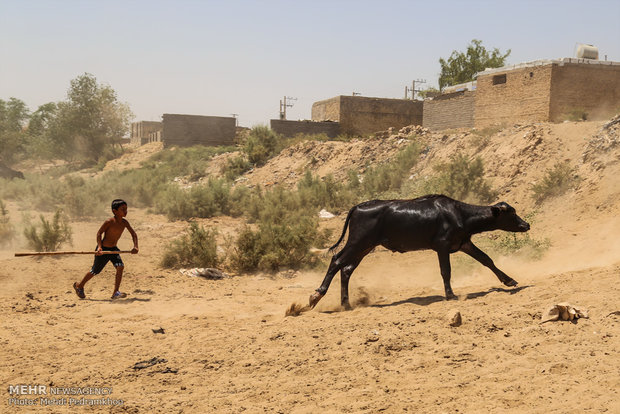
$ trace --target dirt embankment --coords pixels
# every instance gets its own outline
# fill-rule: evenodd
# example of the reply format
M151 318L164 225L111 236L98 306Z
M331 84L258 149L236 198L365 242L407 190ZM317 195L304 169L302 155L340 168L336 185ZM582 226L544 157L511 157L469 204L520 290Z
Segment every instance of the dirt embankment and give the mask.
M39 401L40 395L8 395L8 385L27 384L54 387L112 387L111 399L123 401L123 405L96 406L93 410L111 412L366 412L444 412L545 413L620 412L620 374L618 370L620 315L618 276L620 272L619 218L620 155L618 123L605 128L602 122L514 125L487 137L470 131L425 134L419 138L430 148L411 173L412 180L433 174L433 165L460 151L483 157L491 183L501 191L501 198L522 211L538 210L531 237L548 237L553 245L543 258L537 261L517 256L493 257L497 265L521 284L515 289L504 289L489 270L480 266L455 268L452 285L460 300L445 303L436 257L431 251L400 254L378 251L365 258L351 279L352 312L340 311L338 277L316 309L296 318L283 316L290 302L302 302L321 283L323 271L303 271L288 276L244 275L217 281L204 280L161 269L157 265L163 248L185 225L133 208L128 217L140 236L141 254L125 256L126 273L121 287L131 295L120 301L109 301L114 275L109 267L87 284L87 300L78 300L70 285L89 269L92 257L14 258L11 250L0 251L0 371L6 392L0 411L75 412L76 405L15 407L8 398ZM345 168L365 168L366 164L388 161L406 142L396 135L344 143L301 143L245 177L250 184L284 183L292 186L308 166L317 174L342 174ZM567 160L580 178L578 188L536 207L530 189L556 162ZM566 301L588 310L590 318L572 322L539 323L542 311L549 305ZM75 245L91 246L100 222L73 223ZM239 223L224 218L204 221L230 232ZM450 316L458 310L464 322L458 327L450 327ZM342 216L324 222L335 227L342 226ZM124 235L119 247L131 246L131 239ZM92 400L99 396L77 396Z

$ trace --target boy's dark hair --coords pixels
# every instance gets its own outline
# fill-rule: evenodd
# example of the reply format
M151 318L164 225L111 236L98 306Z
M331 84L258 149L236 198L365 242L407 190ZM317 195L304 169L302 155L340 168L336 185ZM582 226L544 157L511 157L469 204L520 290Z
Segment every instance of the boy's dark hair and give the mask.
M123 205L127 205L127 204L124 200L120 199L114 199L111 205L111 209L113 210L117 210Z

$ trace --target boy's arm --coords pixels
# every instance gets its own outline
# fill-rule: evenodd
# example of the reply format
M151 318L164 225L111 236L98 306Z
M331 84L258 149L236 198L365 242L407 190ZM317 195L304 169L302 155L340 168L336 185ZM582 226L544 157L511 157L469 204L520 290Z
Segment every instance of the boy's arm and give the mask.
M131 226L129 222L125 219L126 226L131 235L133 240L134 246L132 250L132 254L137 254L139 250L138 243L138 238L137 234Z
M110 225L111 221L106 219L98 231L96 236L97 242L97 248L96 253L97 255L101 255L102 249L102 236L107 230Z

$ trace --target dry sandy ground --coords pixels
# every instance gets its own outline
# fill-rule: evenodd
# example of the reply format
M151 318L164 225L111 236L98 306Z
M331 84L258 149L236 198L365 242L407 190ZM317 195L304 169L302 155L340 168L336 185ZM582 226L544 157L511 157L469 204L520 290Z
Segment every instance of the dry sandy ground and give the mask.
M323 270L298 272L292 277L242 274L218 282L184 276L178 272L160 269L157 264L168 239L185 228L185 223L168 223L165 218L130 208L128 218L140 236L141 253L124 256L127 271L121 289L131 294L124 300L110 301L114 273L110 266L87 285L87 300L78 300L70 286L90 268L92 256L14 258L13 249L0 251L0 376L5 390L0 412L76 412L92 410L110 412L262 412L307 413L311 412L534 413L620 412L620 308L619 293L620 255L618 207L617 160L600 170L579 163L580 174L594 183L546 204L532 230L532 237L549 237L554 244L541 261L516 256L493 256L498 266L519 282L518 288L504 289L490 271L479 265L465 265L456 254L452 285L460 300L446 302L435 256L431 251L399 254L378 250L363 261L351 280L352 312L339 310L339 277L316 309L296 317L285 317L286 308L293 302L304 303L323 278ZM50 394L52 387L112 388L110 395L70 395L62 406L10 406L10 397L40 403L40 398L62 398ZM590 318L571 322L538 323L546 306L566 301L588 310ZM73 223L75 248L80 250L92 247L99 221ZM9 395L9 385L47 385L48 395ZM122 405L88 407L69 405L69 398L122 400ZM462 314L463 325L451 328L450 317L455 310ZM209 223L234 229L235 223L219 218ZM342 215L325 224L338 229L344 220ZM120 248L132 247L129 235L122 236ZM598 129L597 125L583 132L587 136ZM518 193L523 189L514 184L510 191Z

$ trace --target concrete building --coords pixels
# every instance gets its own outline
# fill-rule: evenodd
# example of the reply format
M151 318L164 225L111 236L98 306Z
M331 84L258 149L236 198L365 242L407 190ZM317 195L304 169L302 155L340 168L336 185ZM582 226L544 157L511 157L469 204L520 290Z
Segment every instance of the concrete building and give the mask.
M196 145L215 146L234 145L236 130L236 119L233 117L224 117L174 114L163 114L163 127L161 138L165 147L172 146L189 146Z
M275 132L286 137L293 137L298 134L313 135L325 134L328 138L334 138L338 136L340 132L340 126L339 122L327 121L322 122L305 120L301 121L273 119L270 122L270 128Z
M152 121L142 121L138 122L131 123L131 129L130 142L135 145L143 145L154 140L153 135L162 130L163 126L162 122Z
M314 103L312 107L312 121L334 121L340 123L340 133L352 135L366 135L392 127L399 128L409 125L422 125L423 109L423 102L410 100L379 98L356 96L340 96Z

